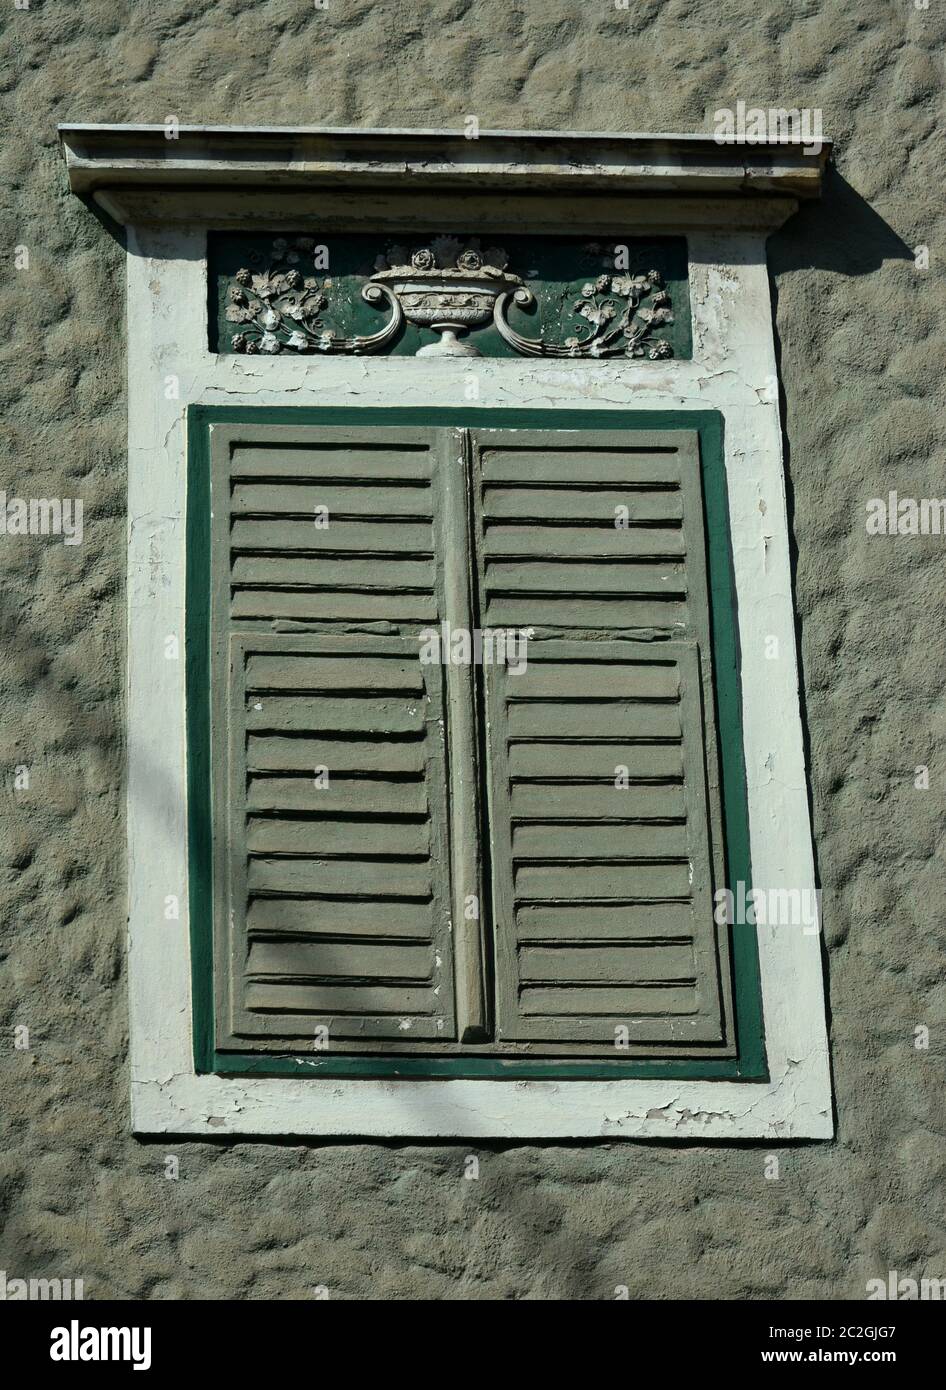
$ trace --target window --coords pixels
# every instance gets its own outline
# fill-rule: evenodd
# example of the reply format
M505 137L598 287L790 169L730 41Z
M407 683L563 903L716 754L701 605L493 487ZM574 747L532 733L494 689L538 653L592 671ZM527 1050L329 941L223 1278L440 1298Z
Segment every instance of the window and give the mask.
M544 1058L541 1074L568 1076L576 1060L596 1063L596 1074L634 1072L634 1059L713 1059L734 1076L762 1069L754 954L741 961L743 1056L738 1055L729 931L715 919L714 890L727 882L724 800L738 857L746 837L739 725L724 730L734 754L724 786L718 746L712 627L723 630L722 672L731 679L731 557L720 491L719 419L705 421L702 471L700 431L657 420L658 428L558 429L409 426L389 422L295 423L293 410L235 425L198 411L192 423L195 492L189 509L192 553L209 558L209 571L194 567L188 605L191 730L191 810L208 863L193 879L192 926L200 941L195 997L203 1008L213 987L215 1048L202 1065L239 1070L247 1055L344 1074L396 1072L402 1058L450 1060L448 1074L463 1076L471 1059L493 1062L496 1075ZM703 473L718 511L713 541L718 613L711 615ZM739 704L730 688L722 700L727 717ZM209 463L210 497L200 491Z
M72 126L60 131L71 189L127 228L129 440L127 775L131 1122L137 1134L442 1138L697 1138L702 1142L830 1137L833 1121L819 933L788 923L722 925L707 911L716 892L815 895L766 237L820 188L828 145L815 157L794 144L720 144L711 136L520 133L230 129ZM531 629L524 666L421 661L421 631ZM333 268L299 272L300 239L332 247ZM584 264L620 248L627 263L591 275ZM669 549L629 554L665 532ZM327 508L323 530L297 505Z

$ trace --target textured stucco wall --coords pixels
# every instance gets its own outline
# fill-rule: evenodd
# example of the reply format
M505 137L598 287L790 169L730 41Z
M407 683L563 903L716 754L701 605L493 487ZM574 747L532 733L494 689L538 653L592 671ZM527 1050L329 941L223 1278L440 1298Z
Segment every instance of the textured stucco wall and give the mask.
M41 538L0 538L0 952L0 1224L0 1266L10 1275L83 1275L89 1297L304 1297L322 1283L337 1297L610 1297L621 1283L636 1297L863 1297L865 1279L888 1271L946 1277L943 947L946 931L942 830L946 748L943 629L946 538L866 537L864 502L893 488L911 497L946 496L942 170L943 5L917 10L911 1L634 0L626 12L603 0L550 0L540 5L442 0L416 5L370 0L155 0L146 6L113 0L34 0L28 12L4 5L0 49L2 253L0 257L0 484L11 496L83 496L87 531L81 547ZM480 1180L463 1180L465 1145L140 1144L128 1136L122 790L124 408L122 252L67 190L53 135L59 120L449 125L475 113L484 126L698 130L741 97L749 103L821 107L844 175L770 243L782 357L815 829L824 901L839 1128L837 1141L786 1148L620 1144L479 1147ZM929 244L932 268L918 272L906 248ZM13 1025L30 1027L32 1052L13 1050ZM165 1153L180 1155L180 1180L164 1178ZM13 270L13 246L29 247L30 270ZM913 1048L915 1025L930 1026L929 1051ZM915 765L929 765L931 789L914 789ZM14 791L15 766L30 767L30 789ZM766 1153L781 1160L780 1180L764 1179Z

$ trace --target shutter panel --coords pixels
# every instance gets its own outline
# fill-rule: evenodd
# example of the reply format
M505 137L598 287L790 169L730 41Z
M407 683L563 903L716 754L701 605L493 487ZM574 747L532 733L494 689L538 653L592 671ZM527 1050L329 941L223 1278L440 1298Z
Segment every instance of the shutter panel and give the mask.
M311 1036L314 1022L326 1023L335 1038L441 1038L452 1033L449 933L444 747L441 669L419 663L416 643L403 639L235 637L231 644L233 767L230 833L236 912L245 904L232 1010L234 1031L244 1035Z
M262 427L216 431L212 437L214 723L230 732L214 749L215 880L219 1048L310 1051L315 1028L323 1024L347 1052L455 1037L443 669L419 661L418 631L440 616L444 600L437 534L442 514L430 432Z
M481 430L473 447L482 626L533 630L524 672L499 665L484 668L499 1039L541 1050L615 1052L615 1028L625 1027L631 1051L722 1050L732 1046L728 943L713 919L713 888L723 882L723 842L714 728L701 490L696 437L686 433L577 435Z

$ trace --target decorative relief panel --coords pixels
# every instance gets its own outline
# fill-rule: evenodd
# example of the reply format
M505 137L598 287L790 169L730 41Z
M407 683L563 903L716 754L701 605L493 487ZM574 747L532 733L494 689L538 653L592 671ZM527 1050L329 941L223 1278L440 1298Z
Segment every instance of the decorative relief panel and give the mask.
M528 356L593 359L689 357L691 349L685 240L678 238L587 241L583 238L509 237L500 245L482 244L478 237L389 238L363 234L319 236L317 232L275 236L210 235L211 348L224 353L458 356Z

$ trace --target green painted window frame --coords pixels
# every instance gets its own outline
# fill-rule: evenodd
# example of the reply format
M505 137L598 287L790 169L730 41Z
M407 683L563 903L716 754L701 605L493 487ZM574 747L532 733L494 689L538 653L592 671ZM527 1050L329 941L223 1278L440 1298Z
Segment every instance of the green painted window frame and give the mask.
M757 940L753 928L733 927L731 943L737 1056L723 1059L533 1059L474 1056L395 1058L317 1054L307 1057L217 1052L214 1039L213 906L211 803L210 620L210 427L214 425L365 425L566 430L692 430L698 433L703 488L711 630L728 883L752 885L739 673L739 652L725 465L723 416L717 411L637 411L340 407L239 407L192 405L187 410L186 591L185 631L189 897L194 1059L197 1074L342 1077L626 1080L656 1078L768 1081Z

